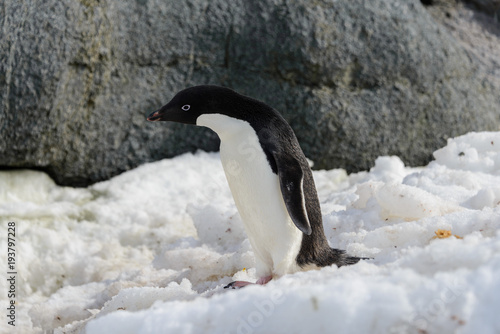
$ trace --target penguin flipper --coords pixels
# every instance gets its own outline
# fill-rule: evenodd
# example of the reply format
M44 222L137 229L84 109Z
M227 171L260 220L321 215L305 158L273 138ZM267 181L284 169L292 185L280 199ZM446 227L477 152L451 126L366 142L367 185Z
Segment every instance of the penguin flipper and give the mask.
M274 156L276 163L280 186L285 205L290 216L293 222L299 230L309 236L312 232L311 226L308 218L303 187L303 182L304 174L299 161L292 157L288 156L278 156L275 154Z

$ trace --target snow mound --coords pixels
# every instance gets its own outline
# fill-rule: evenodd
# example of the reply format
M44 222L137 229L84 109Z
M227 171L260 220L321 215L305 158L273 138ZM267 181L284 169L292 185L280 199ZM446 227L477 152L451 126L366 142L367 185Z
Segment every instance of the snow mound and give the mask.
M475 132L448 140L447 146L434 152L436 162L452 169L462 170L500 175L500 132L488 132L474 133Z

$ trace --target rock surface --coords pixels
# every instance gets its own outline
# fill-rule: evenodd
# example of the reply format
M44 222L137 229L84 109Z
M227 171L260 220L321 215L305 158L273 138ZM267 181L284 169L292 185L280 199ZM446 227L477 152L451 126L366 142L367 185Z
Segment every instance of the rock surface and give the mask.
M497 130L500 123L500 98L495 89L498 74L486 71L479 60L451 34L445 24L417 1L307 1L267 0L259 1L189 0L181 1L117 0L60 2L55 0L24 2L6 0L0 10L1 29L0 46L0 166L11 168L35 168L45 170L60 184L81 186L105 179L143 163L198 149L218 150L218 138L210 130L182 125L145 122L145 115L163 105L178 91L188 86L203 84L224 85L266 102L282 112L294 129L307 156L314 161L316 168L345 168L350 172L369 169L379 155L398 155L409 165L422 165L430 161L433 150L444 145L446 139L473 130Z
M500 15L500 0L466 0L466 2L473 4L477 8L493 16L497 15L497 22Z

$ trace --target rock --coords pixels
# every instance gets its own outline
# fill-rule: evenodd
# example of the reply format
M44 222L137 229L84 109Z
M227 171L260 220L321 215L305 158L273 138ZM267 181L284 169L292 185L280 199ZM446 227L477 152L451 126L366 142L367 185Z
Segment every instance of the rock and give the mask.
M0 46L0 166L11 168L35 168L47 171L59 184L81 186L106 179L143 163L198 149L218 150L218 138L210 130L182 125L145 122L145 115L166 103L179 89L198 84L217 84L231 87L244 94L263 100L283 113L294 129L307 156L313 160L316 168L345 168L350 172L369 169L379 155L399 155L407 165L424 165L431 159L434 150L444 145L447 138L475 130L493 130L498 128L500 102L491 80L442 25L431 16L419 1L334 1L242 0L229 2L221 0L193 0L156 2L145 0L60 2L55 0L31 3L6 0L0 11L3 29Z
M435 20L445 26L447 30L452 36L466 52L468 57L471 58L474 64L480 67L480 71L486 74L488 81L494 85L496 90L500 90L500 24L498 24L498 20L489 13L478 11L466 4L455 0L439 0L435 5L426 7Z
M494 15L499 16L500 16L500 0L466 0L466 2L471 4L475 6L480 10L484 11L484 12L494 16Z

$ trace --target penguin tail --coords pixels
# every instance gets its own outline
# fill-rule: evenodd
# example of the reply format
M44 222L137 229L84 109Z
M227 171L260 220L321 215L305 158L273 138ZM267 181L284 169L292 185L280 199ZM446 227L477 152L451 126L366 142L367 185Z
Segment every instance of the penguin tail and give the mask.
M339 267L348 265L352 265L357 263L361 260L369 260L373 258L362 257L358 257L352 256L348 254L343 250L333 248L329 247L324 247L321 251L310 254L312 253L299 254L296 260L299 266L303 267L303 268L310 264L317 265L315 266L322 267L329 266L334 264Z
M345 251L332 248L330 252L334 253L333 259L334 257L336 260L334 263L339 267L347 265L352 265L357 263L361 260L370 260L374 258L363 257L359 257L351 256L345 253Z

